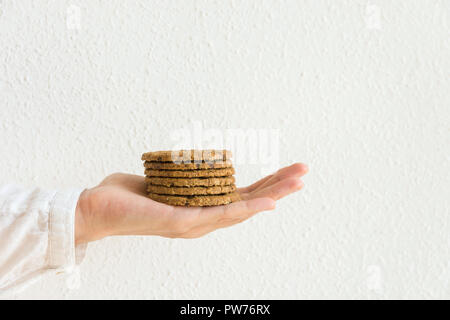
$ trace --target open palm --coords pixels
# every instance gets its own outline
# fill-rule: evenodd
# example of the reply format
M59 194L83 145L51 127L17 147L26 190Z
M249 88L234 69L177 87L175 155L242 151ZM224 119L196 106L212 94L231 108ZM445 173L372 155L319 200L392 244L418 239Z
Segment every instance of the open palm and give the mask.
M268 176L245 188L238 188L242 201L220 206L210 207L176 207L157 202L146 197L146 185L143 176L118 173L109 176L96 187L85 191L81 196L77 209L76 222L76 235L77 243L89 242L113 235L155 235L173 238L197 238L217 229L227 227L242 222L259 212L274 209L276 201L291 193L299 190L304 186L300 177L307 173L307 166L297 163L279 170L274 174Z

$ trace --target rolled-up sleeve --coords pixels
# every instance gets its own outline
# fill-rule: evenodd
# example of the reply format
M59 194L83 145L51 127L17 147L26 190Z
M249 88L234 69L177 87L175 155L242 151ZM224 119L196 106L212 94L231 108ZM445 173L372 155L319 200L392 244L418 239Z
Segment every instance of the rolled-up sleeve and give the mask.
M13 185L0 186L0 294L22 289L48 272L58 272L72 270L74 266L80 263L83 258L86 247L85 245L75 246L75 215L77 203L83 189L76 189L61 191L48 191L37 188L27 189Z

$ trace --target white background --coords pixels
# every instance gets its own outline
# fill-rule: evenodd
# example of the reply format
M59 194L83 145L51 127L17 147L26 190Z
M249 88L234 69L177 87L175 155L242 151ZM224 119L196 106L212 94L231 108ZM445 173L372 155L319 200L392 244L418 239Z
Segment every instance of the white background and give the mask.
M16 297L21 298L442 298L450 298L450 0L346 1L248 1L130 1L62 1L0 0L0 181L54 188L95 185L106 175L117 171L144 174L139 155L146 151L172 148L171 132L199 121L204 127L225 130L231 128L280 129L279 166L301 161L311 166L304 190L279 202L276 211L264 213L239 226L217 232L196 240L174 240L152 237L110 238L90 245L81 269L82 281L80 289L68 290L64 275L47 278ZM239 165L235 176L240 187L260 177L259 165Z

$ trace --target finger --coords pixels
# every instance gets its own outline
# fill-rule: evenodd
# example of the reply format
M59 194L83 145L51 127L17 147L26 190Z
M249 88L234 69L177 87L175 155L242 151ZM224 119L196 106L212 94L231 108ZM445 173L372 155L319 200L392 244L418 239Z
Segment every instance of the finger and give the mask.
M237 192L238 191L240 193L247 193L251 192L256 189L261 185L267 181L274 176L271 174L261 179L255 183L249 186L242 188L238 188Z
M296 163L292 165L281 169L276 172L272 177L262 184L260 185L254 190L252 191L263 189L267 187L277 183L283 180L284 179L294 177L300 177L304 175L308 172L308 167L304 164L300 163Z
M264 188L256 190L249 195L250 198L255 198L268 197L274 200L281 199L289 194L299 190L304 186L303 182L297 177L286 178L280 181Z
M265 187L271 184L275 183L288 176L302 176L308 172L308 168L305 164L299 163L294 164L280 169L275 173L268 176L247 187L238 189L238 192L243 193L247 193L252 192L258 188Z

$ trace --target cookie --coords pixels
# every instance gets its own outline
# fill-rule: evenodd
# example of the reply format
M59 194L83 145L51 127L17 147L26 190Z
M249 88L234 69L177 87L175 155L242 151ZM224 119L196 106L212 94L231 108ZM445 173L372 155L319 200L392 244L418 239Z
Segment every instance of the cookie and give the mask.
M239 194L235 192L227 194L221 195L195 196L184 196L166 195L162 195L153 193L149 193L148 196L150 199L167 204L177 206L199 206L201 207L206 206L210 206L223 205L227 204L241 200Z
M233 192L236 190L236 186L233 183L232 185L222 186L200 187L169 187L153 185L148 185L147 190L150 193L169 195L207 195L224 194Z
M191 163L194 161L198 162L207 161L211 161L228 160L232 157L231 151L223 150L181 150L177 151L165 151L147 152L142 155L142 160L150 161L155 162L163 162L186 163Z
M158 170L194 170L215 169L228 168L232 167L232 162L228 160L227 161L213 162L202 162L182 163L178 164L171 162L153 162L147 161L144 163L144 167L149 169Z
M221 169L216 169L194 170L187 170L183 171L171 170L161 170L145 169L145 175L151 177L167 177L188 178L211 177L221 177L230 176L235 173L234 168L225 168Z
M152 177L145 177L145 183L152 185L159 185L169 187L189 187L202 186L206 187L215 186L222 186L231 185L235 183L235 178L232 176L228 177L214 178L193 178L189 179L177 178Z

